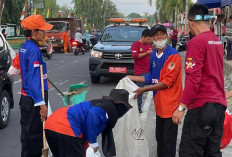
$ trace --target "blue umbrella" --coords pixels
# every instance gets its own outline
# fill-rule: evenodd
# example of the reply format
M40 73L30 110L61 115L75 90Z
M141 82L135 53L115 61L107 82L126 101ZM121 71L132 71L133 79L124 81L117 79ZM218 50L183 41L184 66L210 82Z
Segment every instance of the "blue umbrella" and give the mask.
M209 9L212 8L217 8L224 7L224 6L232 4L232 0L198 0L197 3L206 5Z
M217 8L221 7L221 0L198 0L197 3L205 5L210 9L211 8Z

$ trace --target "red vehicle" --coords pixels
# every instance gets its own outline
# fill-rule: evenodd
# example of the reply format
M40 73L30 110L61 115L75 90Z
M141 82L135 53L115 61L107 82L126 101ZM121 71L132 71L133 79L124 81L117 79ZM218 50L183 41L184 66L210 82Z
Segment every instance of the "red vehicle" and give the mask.
M46 34L52 41L52 43L54 51L59 51L64 50L64 41L62 40L62 36L65 31L68 30L69 39L69 43L68 50L70 53L72 50L72 46L75 38L75 34L76 30L78 27L80 28L82 33L83 33L83 21L81 20L76 20L73 18L48 18L46 19L47 23L54 25L54 26L52 29L52 30L46 32Z

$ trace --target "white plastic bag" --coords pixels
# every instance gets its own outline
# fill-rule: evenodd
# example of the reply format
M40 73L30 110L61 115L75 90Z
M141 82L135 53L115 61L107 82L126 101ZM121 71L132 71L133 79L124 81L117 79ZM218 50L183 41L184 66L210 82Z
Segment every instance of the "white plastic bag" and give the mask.
M100 153L99 152L98 150L95 154L93 148L89 147L88 147L86 151L86 157L101 157Z
M137 99L134 99L134 97L135 93L133 93L138 87L137 85L133 83L130 79L126 78L123 78L118 84L116 88L117 89L125 89L130 93L129 98L129 103L134 107L128 111L123 117L119 119L116 125L113 130L116 149L116 156L119 157L149 157L149 148L147 140L144 134L144 129L141 122L140 117L138 110Z
M20 71L21 70L16 68L12 65L11 65L8 71L8 73L10 76L14 76L19 75Z

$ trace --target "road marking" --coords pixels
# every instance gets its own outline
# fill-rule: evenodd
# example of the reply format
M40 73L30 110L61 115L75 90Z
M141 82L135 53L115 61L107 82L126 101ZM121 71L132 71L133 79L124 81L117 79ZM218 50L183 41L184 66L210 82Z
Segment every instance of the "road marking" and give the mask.
M83 84L87 81L82 81L78 84Z
M89 58L90 57L85 57L80 59L67 64L64 64L60 66L58 66L55 68L49 71L50 72L54 71L58 69L60 70L60 69L65 67L71 64L76 63L81 61L85 61L84 60ZM56 65L56 64L55 63L55 65Z
M68 82L70 81L68 80L64 80L66 81L61 82L62 80L59 81L54 83L55 85L60 86ZM55 89L51 84L51 88L49 88L49 92L50 92ZM62 83L59 83L60 82Z
M60 86L68 82L69 82L69 80L65 80L64 82L59 83L58 87L59 86Z

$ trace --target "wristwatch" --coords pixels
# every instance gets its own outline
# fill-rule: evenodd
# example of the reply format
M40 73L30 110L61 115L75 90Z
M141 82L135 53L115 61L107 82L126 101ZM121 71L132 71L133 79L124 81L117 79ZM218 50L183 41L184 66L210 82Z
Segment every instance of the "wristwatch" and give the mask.
M179 105L178 110L182 112L186 110L186 107L184 107L181 105Z

